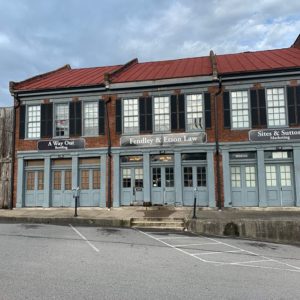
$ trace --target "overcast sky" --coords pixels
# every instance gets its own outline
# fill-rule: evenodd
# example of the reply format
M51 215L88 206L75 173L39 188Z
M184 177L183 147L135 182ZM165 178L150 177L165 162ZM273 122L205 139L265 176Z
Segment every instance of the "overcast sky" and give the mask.
M12 102L8 87L10 81L20 81L32 76L46 72L67 64L74 68L121 64L137 57L140 62L208 55L211 48L218 54L290 47L300 32L300 0L215 0L211 1L203 0L14 0L0 0L0 106L11 106Z

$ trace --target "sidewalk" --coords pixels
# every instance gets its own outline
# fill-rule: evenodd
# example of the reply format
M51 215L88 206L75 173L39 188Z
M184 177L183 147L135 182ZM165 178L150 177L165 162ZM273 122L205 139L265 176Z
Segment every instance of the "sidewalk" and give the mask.
M74 208L17 208L10 210L0 209L0 222L5 223L39 223L61 225L71 224L76 225L120 227L131 227L131 223L134 218L180 219L184 219L186 228L191 231L199 234L237 236L243 238L255 239L257 240L300 244L300 208L254 208L250 209L242 208L226 208L221 211L207 208L197 209L197 219L192 219L193 211L193 207L122 207L109 210L105 208L78 208L78 217L74 217Z

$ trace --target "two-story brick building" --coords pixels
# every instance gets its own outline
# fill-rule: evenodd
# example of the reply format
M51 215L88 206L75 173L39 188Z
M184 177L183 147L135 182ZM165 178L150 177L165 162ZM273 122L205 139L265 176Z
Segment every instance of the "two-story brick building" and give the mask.
M56 70L16 83L11 81L10 88L16 104L16 128L15 141L16 149L14 193L14 205L18 207L47 207L74 206L72 189L80 186L80 205L97 207L139 205L160 205L191 206L196 196L198 206L216 207L261 206L300 206L300 42L299 37L291 48L222 55L216 55L211 51L209 56L163 61L141 63L135 59L123 65L89 68L73 69L68 65Z

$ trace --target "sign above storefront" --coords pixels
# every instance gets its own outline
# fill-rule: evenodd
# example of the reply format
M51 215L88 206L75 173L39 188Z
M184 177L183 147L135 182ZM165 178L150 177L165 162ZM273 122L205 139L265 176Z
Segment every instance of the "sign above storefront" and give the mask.
M300 141L300 128L285 128L283 129L271 129L257 130L253 130L249 131L249 140L252 141Z
M42 151L49 150L66 150L81 149L85 148L85 140L83 139L69 139L65 140L55 139L56 140L39 141L38 144L38 150L44 150Z
M163 134L136 136L122 136L120 140L120 146L138 146L142 147L149 146L161 146L182 145L186 145L201 144L206 143L207 137L205 132L200 132L196 133L189 133L167 134Z

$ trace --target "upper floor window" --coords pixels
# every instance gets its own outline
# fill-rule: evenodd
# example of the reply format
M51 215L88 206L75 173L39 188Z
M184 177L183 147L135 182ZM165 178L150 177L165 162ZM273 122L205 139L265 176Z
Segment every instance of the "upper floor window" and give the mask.
M98 111L99 105L98 107L98 102L84 102L84 115L83 113L84 120L83 125L84 123L84 135L87 136L91 136L98 135L98 123L99 115Z
M231 92L231 107L232 127L233 129L242 128L248 128L250 127L249 122L249 107L248 92L246 91L233 91L235 92Z
M41 110L40 105L32 105L28 106L28 113L27 132L27 137L30 138L40 138L40 123L41 119L40 114Z
M65 104L56 104L55 107L55 136L60 137L70 136L69 135L69 104L67 103Z
M154 131L157 132L165 132L170 131L170 104L169 97L154 97Z
M195 131L204 129L203 128L203 99L202 94L197 94L193 95L187 95L186 98L186 114L187 130L190 131L196 130Z
M286 117L285 99L284 94L284 88L269 88L271 89L267 89L267 106L268 124L270 127L277 126L284 126L287 124Z
M139 128L138 115L139 114L138 107L138 99L124 99L123 102L123 131L125 134L128 133L138 133Z

